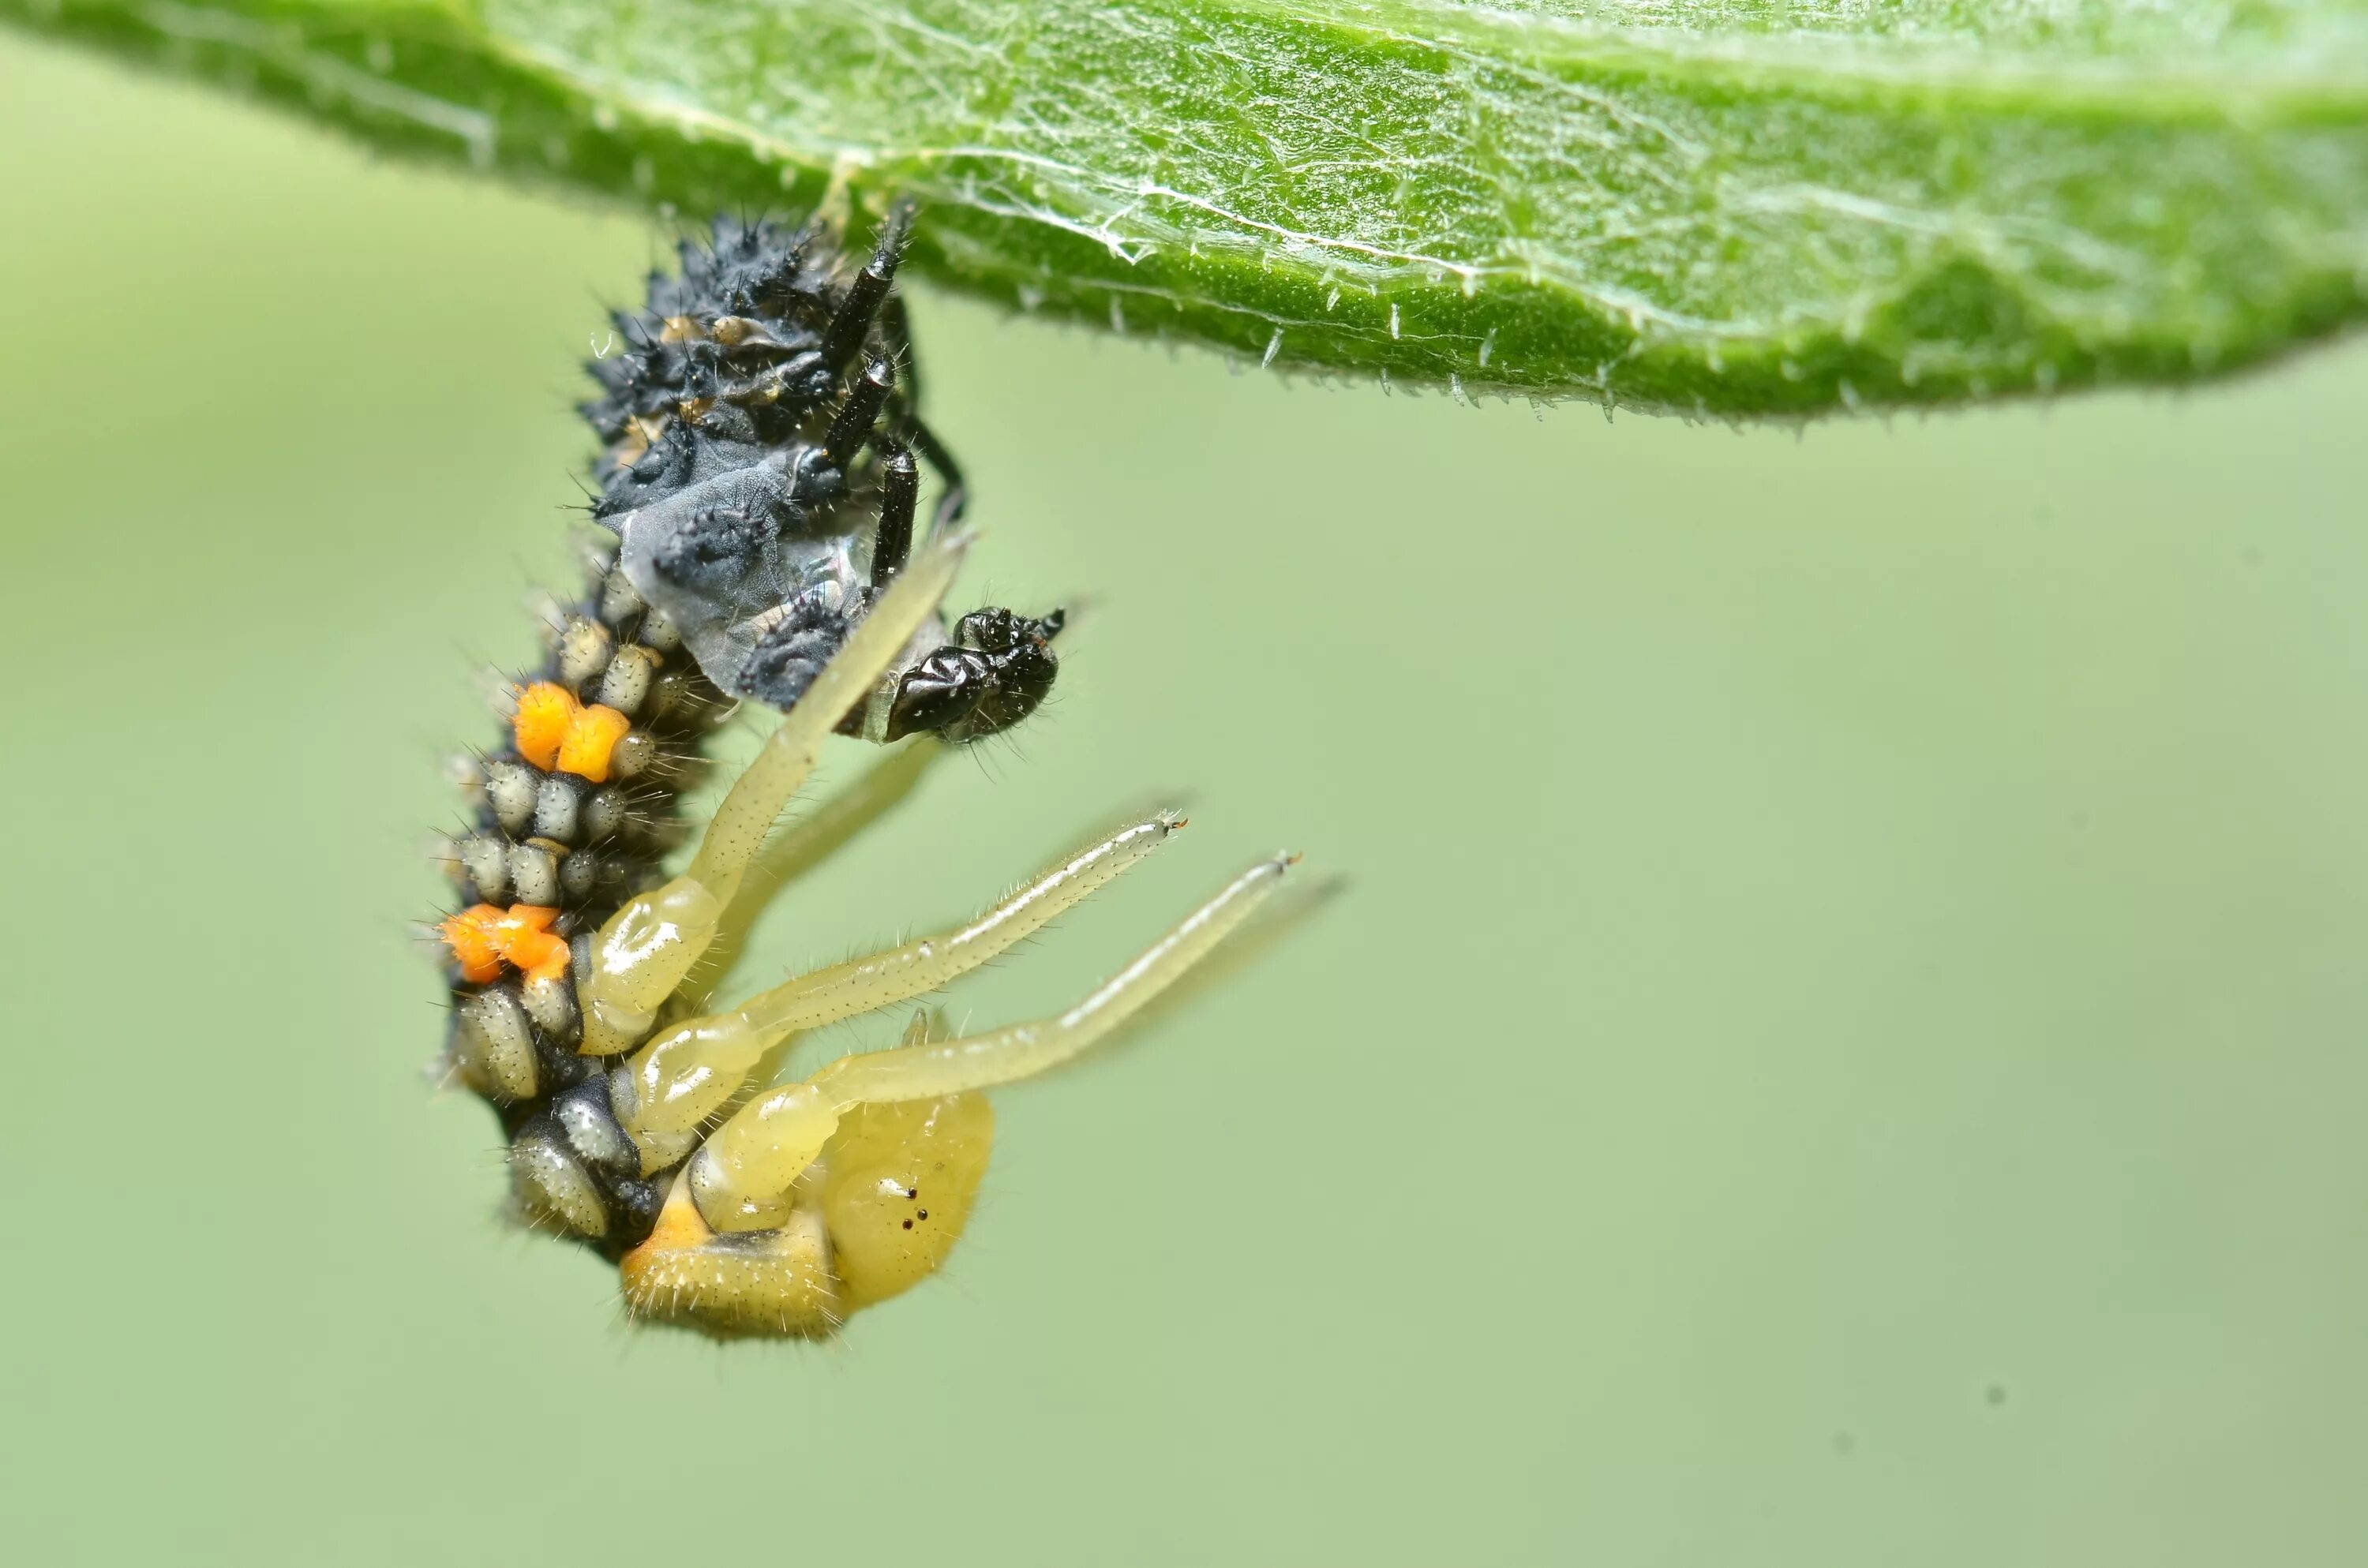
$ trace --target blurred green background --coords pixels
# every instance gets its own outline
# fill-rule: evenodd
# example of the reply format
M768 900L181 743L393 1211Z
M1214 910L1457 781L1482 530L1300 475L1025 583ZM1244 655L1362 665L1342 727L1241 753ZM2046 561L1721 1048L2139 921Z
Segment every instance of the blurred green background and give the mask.
M1230 984L1076 1071L1002 1094L997 1169L950 1272L824 1346L734 1346L624 1330L595 1260L501 1230L491 1120L421 1077L440 1032L438 981L407 928L442 892L423 851L453 813L438 753L491 736L472 668L529 657L529 588L569 581L567 513L589 439L568 410L602 299L627 298L663 238L650 222L397 166L215 97L0 37L0 240L4 808L17 835L0 933L7 1078L0 1328L0 1511L17 1562L1239 1562L1945 1565L2356 1563L2368 1536L2368 344L2182 398L2123 395L1794 435L1298 385L917 298L935 416L971 468L986 540L963 599L1097 596L1052 709L1016 739L939 768L906 810L801 886L763 937L776 963L833 959L968 907L1148 788L1190 786L1196 826L1144 875L954 998L982 1023L1068 999L1251 854L1287 843L1352 888Z

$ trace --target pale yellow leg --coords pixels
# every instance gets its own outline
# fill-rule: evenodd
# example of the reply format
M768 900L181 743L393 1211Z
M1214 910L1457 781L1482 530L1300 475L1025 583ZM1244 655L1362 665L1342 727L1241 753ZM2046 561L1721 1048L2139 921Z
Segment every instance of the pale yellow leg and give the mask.
M951 535L925 546L861 621L726 793L685 874L626 903L598 932L590 973L580 986L584 1055L610 1055L628 1049L646 1034L662 1006L710 945L748 866L780 815L810 776L825 742L843 716L865 700L943 597L969 544L968 535Z
M963 926L794 979L733 1011L689 1019L663 1032L627 1061L632 1103L619 1109L628 1130L636 1134L688 1132L725 1105L766 1051L791 1033L888 1006L939 988L1000 954L1141 860L1181 825L1181 819L1164 813L1133 824L1070 855Z
M933 736L925 734L884 749L884 754L849 784L772 837L744 876L740 895L732 903L700 964L677 992L677 998L702 1011L746 949L751 930L771 899L909 798L930 768L947 755L947 747Z
M1277 857L1254 865L1077 1005L1058 1015L977 1035L837 1059L806 1080L761 1095L723 1121L688 1166L691 1198L707 1223L721 1233L778 1226L789 1210L788 1190L817 1156L847 1111L858 1105L934 1099L1030 1077L1068 1061L1110 1033L1197 963L1279 886L1296 857Z
M997 956L1140 861L1184 824L1181 818L1166 812L1134 823L1071 855L966 925L887 951L813 971L752 999L744 1009L764 1029L784 1033L812 1028L892 1006L937 989Z

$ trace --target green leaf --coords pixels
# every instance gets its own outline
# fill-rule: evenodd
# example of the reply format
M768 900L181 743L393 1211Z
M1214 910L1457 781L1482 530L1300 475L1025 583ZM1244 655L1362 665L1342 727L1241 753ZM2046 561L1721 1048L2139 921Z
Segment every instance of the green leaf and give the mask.
M1510 388L1720 415L1925 403L2117 380L2177 381L2252 361L2359 317L2368 298L2368 0L1499 0L1492 8L1444 0L0 0L0 17L255 89L357 130L376 146L434 152L689 213L820 200L835 176L867 206L908 190L929 205L917 264L932 278L1030 309L1217 347L1263 363L1463 388Z

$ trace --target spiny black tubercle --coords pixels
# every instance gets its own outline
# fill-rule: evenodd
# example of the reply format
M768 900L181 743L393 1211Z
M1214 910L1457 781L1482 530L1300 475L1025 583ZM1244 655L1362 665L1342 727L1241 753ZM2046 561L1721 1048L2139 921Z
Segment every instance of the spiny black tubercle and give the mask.
M774 449L814 437L816 415L840 403L850 379L874 358L904 358L903 303L892 294L858 340L834 344L828 329L849 294L855 269L828 228L815 223L799 228L719 219L710 238L680 242L677 275L652 272L644 309L613 311L614 348L586 364L603 394L579 406L607 449L594 470L601 490L593 515L603 519L662 500L685 487L714 442L751 440ZM891 406L902 411L917 402L911 364L902 362ZM727 318L757 324L725 344L711 329ZM852 490L876 488L869 465L848 475ZM867 512L878 511L875 496L849 494ZM675 323L700 323L702 333L687 337Z

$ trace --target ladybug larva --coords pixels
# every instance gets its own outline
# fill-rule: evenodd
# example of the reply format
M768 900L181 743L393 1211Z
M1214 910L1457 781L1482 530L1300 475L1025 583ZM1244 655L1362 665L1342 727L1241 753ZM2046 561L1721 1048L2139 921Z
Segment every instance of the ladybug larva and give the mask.
M443 1071L494 1107L506 1137L514 1216L590 1246L618 1265L630 1315L723 1336L818 1336L933 1273L961 1235L993 1143L986 1089L1045 1072L1100 1040L1188 971L1278 888L1294 857L1257 862L1079 1003L1039 1020L937 1041L921 1012L895 1048L839 1058L795 1083L759 1084L781 1045L802 1031L923 997L1008 949L1151 853L1183 824L1172 812L1148 815L1083 846L961 927L793 978L731 1009L706 1011L694 969L728 947L759 899L742 886L760 848L835 732L926 747L969 743L1024 720L1052 687L1061 617L983 608L948 622L939 608L968 548L960 472L919 415L895 271L910 220L898 208L851 278L827 225L717 224L711 240L683 244L679 274L652 278L647 310L618 313L619 349L591 366L602 394L585 409L605 444L595 517L613 536L581 601L556 616L546 667L507 692L507 743L468 768L476 821L451 855L468 905L440 924L455 1003ZM679 876L661 867L686 828L677 803L701 770L700 740L741 699L781 709L783 718L723 797ZM943 495L916 539L922 462L939 476Z

